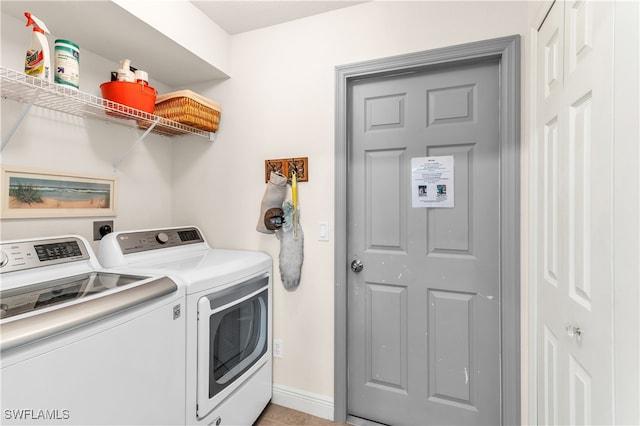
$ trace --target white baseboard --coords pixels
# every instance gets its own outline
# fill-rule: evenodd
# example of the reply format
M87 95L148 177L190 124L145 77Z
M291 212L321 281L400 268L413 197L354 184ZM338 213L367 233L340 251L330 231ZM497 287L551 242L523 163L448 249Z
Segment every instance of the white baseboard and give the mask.
M326 396L312 393L283 385L273 384L272 403L306 413L318 417L330 420L334 420L334 403L333 399Z

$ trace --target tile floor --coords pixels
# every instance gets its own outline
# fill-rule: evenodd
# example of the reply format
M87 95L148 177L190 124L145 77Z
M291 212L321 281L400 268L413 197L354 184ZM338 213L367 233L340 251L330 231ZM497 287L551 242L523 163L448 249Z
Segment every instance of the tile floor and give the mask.
M321 418L274 404L269 404L253 426L347 426L347 423L337 423Z

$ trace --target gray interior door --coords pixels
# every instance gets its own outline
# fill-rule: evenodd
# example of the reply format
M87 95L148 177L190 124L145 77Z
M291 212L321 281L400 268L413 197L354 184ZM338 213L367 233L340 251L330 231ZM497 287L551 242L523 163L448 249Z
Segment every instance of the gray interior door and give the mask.
M363 79L351 82L348 88L349 125L348 230L348 257L364 265L360 272L350 272L348 279L347 316L348 375L347 408L351 415L392 425L499 424L501 420L500 251L499 65L497 60L474 64L442 67L401 75ZM413 207L411 158L437 157L453 156L454 207L445 208Z

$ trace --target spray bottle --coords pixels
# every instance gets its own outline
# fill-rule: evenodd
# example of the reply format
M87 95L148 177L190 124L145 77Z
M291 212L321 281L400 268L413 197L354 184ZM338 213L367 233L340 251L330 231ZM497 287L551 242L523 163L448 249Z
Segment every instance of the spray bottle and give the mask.
M26 26L33 26L32 38L29 50L27 50L25 60L25 73L30 76L40 78L47 81L52 81L51 67L50 65L51 61L49 47L45 33L50 33L43 22L28 12L23 13L27 17L27 22Z

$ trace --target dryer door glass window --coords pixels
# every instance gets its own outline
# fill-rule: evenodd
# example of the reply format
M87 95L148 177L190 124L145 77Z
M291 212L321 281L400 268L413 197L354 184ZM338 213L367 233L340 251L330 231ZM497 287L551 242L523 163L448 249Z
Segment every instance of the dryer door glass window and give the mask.
M250 297L229 306L221 310L213 312L209 317L209 398L211 398L231 384L260 359L267 352L268 346L267 334L268 330L268 290L264 289Z

